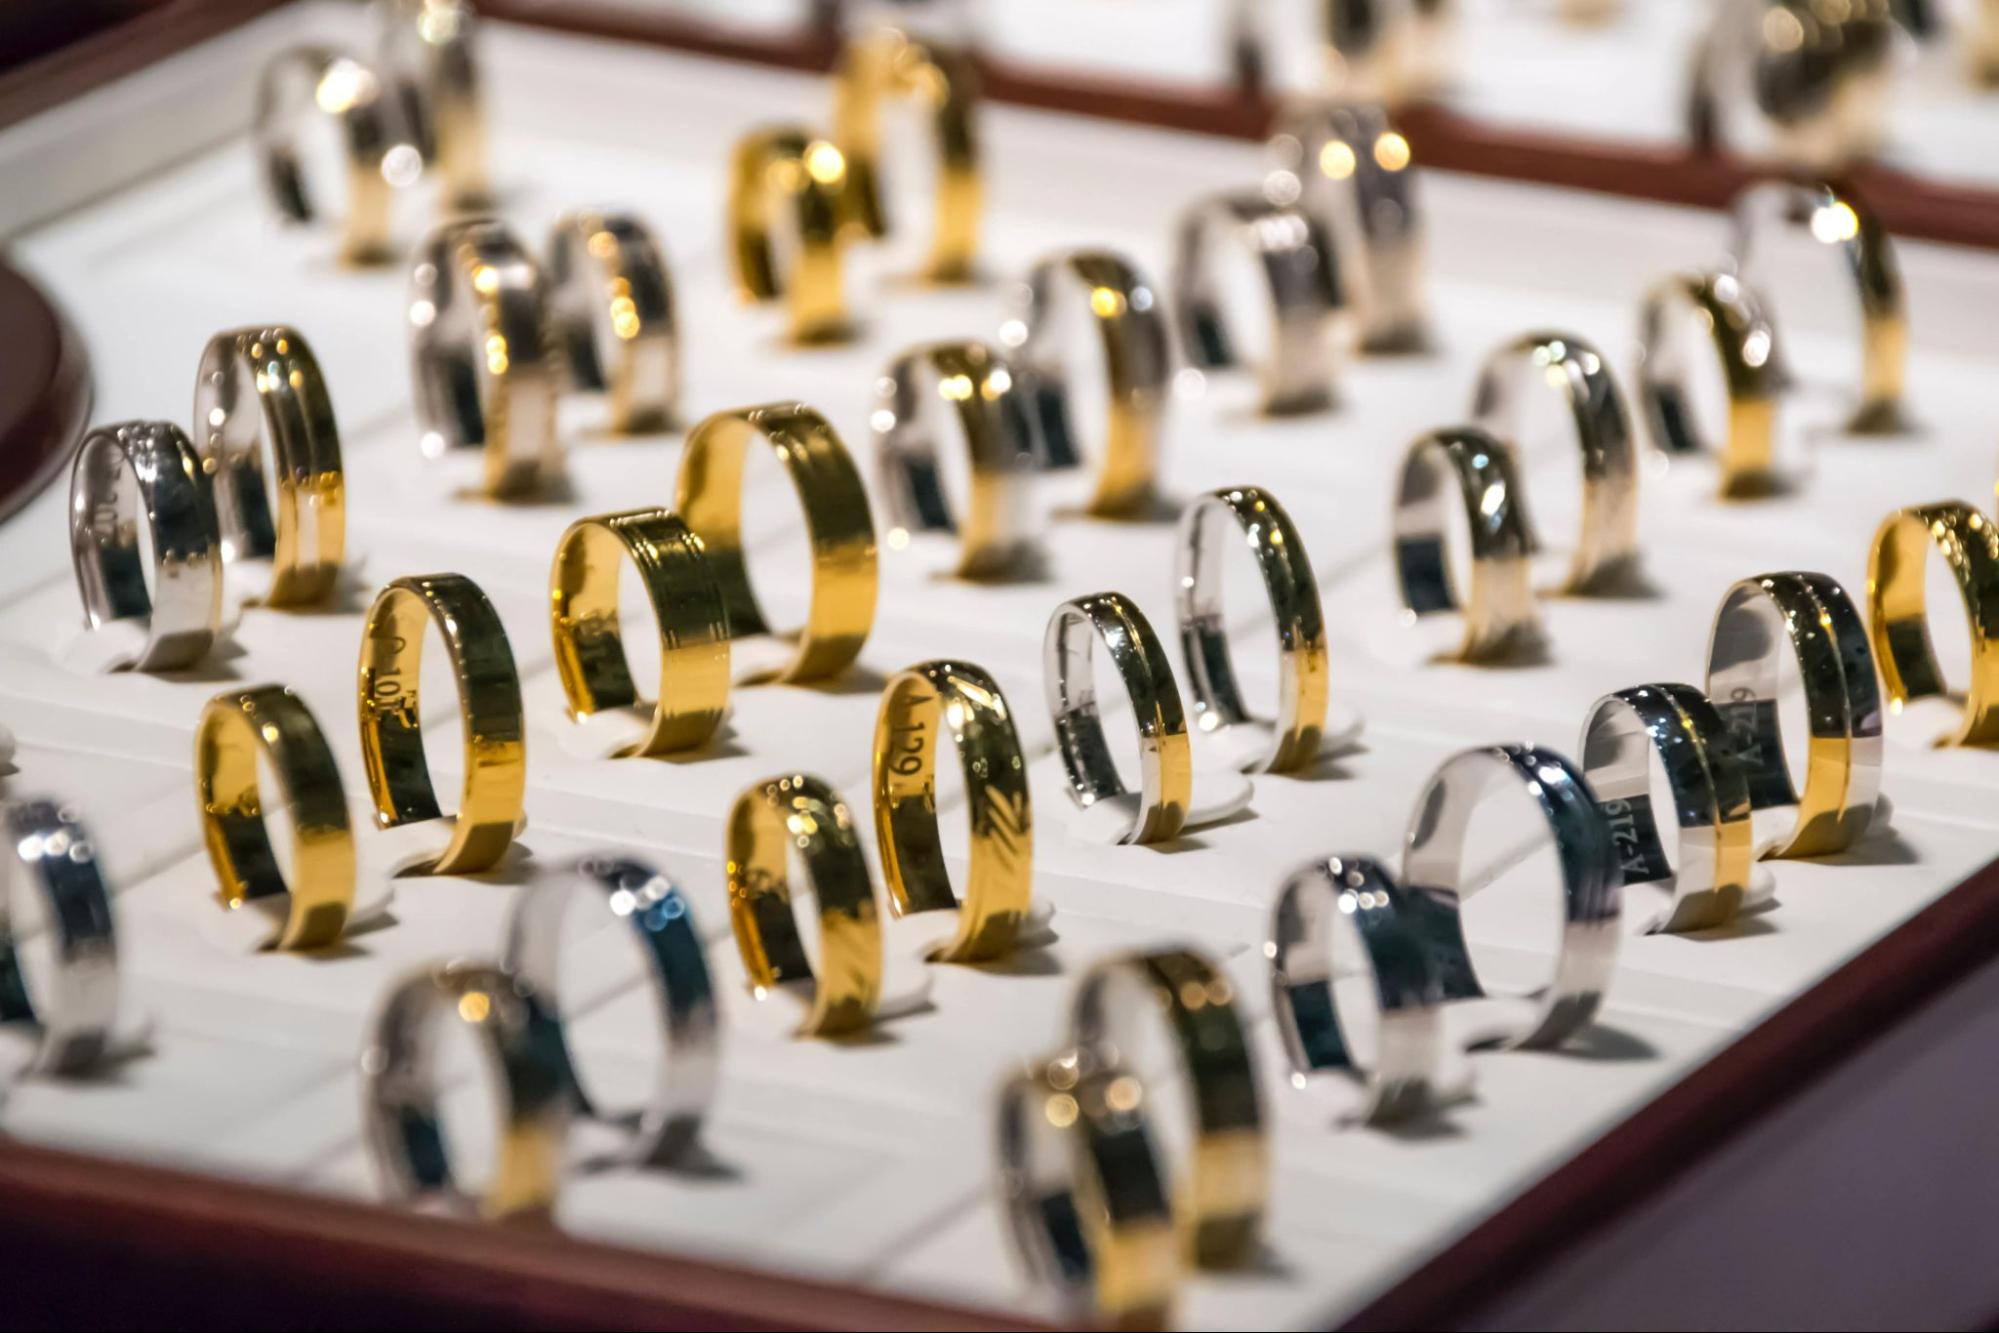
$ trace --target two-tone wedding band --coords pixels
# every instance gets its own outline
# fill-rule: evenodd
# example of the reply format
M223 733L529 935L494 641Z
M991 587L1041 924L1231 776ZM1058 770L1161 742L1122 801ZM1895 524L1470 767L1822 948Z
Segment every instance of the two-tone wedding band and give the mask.
M738 142L731 160L727 222L735 288L745 303L786 301L790 340L804 345L840 341L853 332L844 297L844 250L850 229L847 196L852 187L844 154L836 145L803 128L782 127L754 131Z
M1068 1315L1089 1326L1122 1329L1171 1328L1182 1267L1183 1238L1176 1222L1171 1193L1150 1131L1147 1089L1137 1076L1121 1069L1093 1069L1073 1053L1035 1064L1002 1085L998 1110L998 1192L1012 1247L1034 1282L1058 1294Z
M837 432L819 412L800 403L773 403L715 413L696 426L684 442L673 508L705 545L708 562L719 584L730 632L735 638L778 635L796 644L787 662L762 678L795 683L836 676L856 659L873 625L878 589L877 547L869 502L856 465ZM759 603L749 576L742 529L743 469L754 444L772 449L796 491L810 548L811 584L806 624L794 632L771 625Z
M647 733L622 753L627 757L652 756L699 747L713 736L725 716L730 682L730 625L720 585L702 542L673 512L656 508L586 518L570 525L557 545L550 576L551 629L557 667L569 713L575 720L642 702L625 650L619 607L621 563L628 558L638 571L659 631L660 676Z
M888 237L898 225L886 204L880 119L885 101L906 99L916 103L926 117L936 156L929 247L920 276L937 283L963 283L973 277L978 246L983 195L977 115L980 82L970 50L916 40L901 31L885 29L849 42L835 71L834 138L845 156L849 178L846 200L852 217L872 238Z
M717 1085L720 1060L720 1014L705 951L686 896L668 875L650 865L616 856L592 855L582 858L566 874L532 883L517 900L508 923L502 968L523 981L560 1025L563 1011L560 983L565 918L580 895L628 929L638 946L664 1039L659 1076L650 1099L635 1107L611 1105L590 1090L580 1054L564 1042L579 1111L629 1134L618 1161L664 1165L682 1158L695 1145Z
M1891 712L1900 712L1910 701L1953 695L1936 657L1929 632L1925 564L1931 549L1941 558L1961 593L1971 646L1970 677L1962 689L1962 724L1941 743L1960 745L1999 744L1999 534L1990 518L1960 501L1904 508L1886 519L1874 537L1868 572L1869 629Z
M884 688L873 741L874 818L888 896L897 916L952 908L961 912L958 929L932 952L937 961L989 961L1011 951L1032 898L1033 834L1027 768L1009 706L998 684L979 666L942 660L920 663L894 675ZM937 790L939 753L946 730L961 767L970 833L969 866L962 899L954 892L940 837Z
M333 205L311 197L298 147L308 116L324 115L335 121L345 158L345 198L339 211L340 259L351 264L379 263L392 258L392 204L397 190L414 182L422 171L422 154L408 139L397 99L374 69L351 57L324 46L300 46L280 52L265 66L258 85L253 126L265 189L281 218L307 224L332 213Z
M1749 93L1768 130L1775 156L1795 167L1812 171L1840 171L1873 154L1883 139L1889 119L1887 105L1900 26L1883 4L1788 4L1739 7L1749 43Z
M457 209L478 209L490 203L487 169L487 139L475 48L476 14L470 0L383 0L378 57L384 69L396 80L405 115L424 159L442 182L446 203Z
M377 1014L361 1058L363 1132L385 1194L394 1202L494 1220L547 1221L558 1194L574 1100L560 1023L522 981L499 968L481 964L453 963L421 970L392 987ZM473 1038L494 1075L498 1123L490 1176L478 1198L467 1193L453 1167L446 1121L440 1110L439 1050L445 1025L456 1023Z
M1669 457L1709 455L1719 462L1721 496L1735 498L1767 494L1785 481L1777 454L1778 407L1783 387L1775 330L1754 293L1736 275L1720 272L1674 274L1650 290L1641 306L1639 392L1655 448ZM1727 418L1724 438L1718 442L1704 438L1688 393L1688 371L1675 321L1690 321L1702 332L1717 361L1727 393Z
M725 865L733 931L754 996L761 1002L774 989L792 983L812 983L811 1009L795 1032L800 1037L838 1036L869 1028L879 1002L883 967L882 923L858 831L844 802L820 779L797 774L767 779L741 792L730 811L725 834ZM816 969L798 930L793 898L808 892L816 905L820 962ZM803 881L795 891L790 881L795 869Z
M218 901L225 910L236 912L258 899L285 897L286 919L273 944L279 949L306 950L330 946L342 936L352 907L356 875L354 842L342 782L324 735L302 700L286 687L268 685L219 694L201 713L194 741L196 790L205 846L218 881ZM269 768L291 828L289 876L269 836L259 767Z
M1416 625L1435 617L1452 617L1463 625L1453 655L1466 662L1488 661L1525 651L1542 640L1541 620L1531 583L1530 559L1538 546L1525 506L1521 469L1512 449L1478 426L1465 426L1434 431L1419 438L1408 449L1398 478L1393 525L1396 574L1405 622ZM1456 586L1447 539L1455 507L1469 529L1470 582L1463 592Z
M399 578L386 586L371 605L363 630L358 672L358 711L364 768L379 827L390 828L444 818L431 778L422 735L421 661L427 628L436 626L452 665L465 750L462 794L447 845L421 869L421 874L476 874L494 868L505 856L524 819L523 800L526 782L525 727L518 674L503 623L483 591L466 576L446 573Z
M1339 331L1345 299L1335 246L1325 224L1299 206L1274 204L1262 191L1227 191L1198 199L1184 211L1177 227L1170 278L1185 362L1204 373L1224 372L1253 367L1259 381L1261 411L1272 416L1323 411L1333 405L1339 369ZM1261 357L1248 350L1260 341L1230 324L1222 287L1222 249L1238 245L1258 266L1272 318Z
M1518 449L1520 425L1526 415L1525 398L1534 382L1561 395L1573 423L1582 479L1582 505L1575 549L1560 591L1580 594L1633 572L1637 562L1639 471L1630 422L1610 364L1591 343L1566 333L1538 332L1523 335L1496 348L1487 358L1478 376L1472 416L1497 439Z
M1096 964L1079 981L1071 1009L1071 1034L1087 1068L1132 1070L1138 1052L1148 1048L1148 1025L1161 1024L1168 1035L1191 1108L1193 1136L1190 1158L1173 1183L1174 1206L1199 1265L1212 1268L1240 1267L1252 1261L1258 1251L1269 1192L1270 1163L1257 1072L1231 981L1218 964L1194 949L1169 948L1117 955Z
M96 847L73 810L48 800L28 799L8 804L4 817L9 853L0 867L0 1001L0 1028L33 1032L32 1051L18 1072L63 1076L85 1072L105 1058L111 1046L119 1010L118 948L110 894ZM41 921L54 938L40 955L47 967L30 968L15 922L24 916ZM24 885L42 902L40 912L24 913L17 898Z
M663 252L648 227L636 217L621 213L575 212L558 220L549 239L546 280L555 340L572 385L583 392L607 397L609 429L622 433L659 432L674 425L680 388L680 352L672 285Z
M1337 1085L1346 1093L1339 1115L1349 1121L1390 1120L1422 1112L1436 1103L1435 1075L1443 1045L1439 1009L1445 994L1425 943L1400 912L1401 891L1384 867L1366 857L1331 857L1304 866L1285 879L1274 907L1265 952L1270 964L1272 1005L1295 1089ZM1335 980L1363 978L1376 1009L1374 1031L1363 1038L1354 1014L1342 1011Z
M1427 945L1447 1002L1505 999L1505 1011L1465 1031L1466 1045L1501 1049L1554 1047L1585 1027L1595 1015L1613 972L1620 939L1621 885L1617 850L1583 771L1562 755L1539 746L1501 745L1462 751L1438 767L1417 799L1404 843L1401 912ZM1524 793L1540 816L1561 870L1559 947L1547 983L1516 995L1488 992L1480 976L1463 925L1463 902L1492 883L1473 879L1466 846L1473 814L1498 788Z
M1860 434L1894 433L1904 428L1901 404L1905 383L1908 331L1904 289L1891 238L1872 210L1855 194L1828 183L1773 180L1759 183L1739 192L1732 206L1730 255L1738 272L1753 283L1759 270L1758 255L1771 239L1763 233L1772 226L1785 225L1803 230L1813 241L1836 250L1855 287L1861 322L1860 379L1858 401L1846 428Z
M1184 658L1190 672L1197 727L1216 737L1257 722L1242 698L1225 620L1223 563L1231 546L1247 545L1266 591L1275 625L1278 673L1276 717L1270 722L1271 740L1241 758L1245 772L1289 772L1313 761L1319 750L1329 698L1329 671L1325 624L1315 577L1300 534L1277 499L1256 487L1229 487L1197 497L1184 509L1178 527L1177 610Z
M1766 856L1807 857L1842 852L1864 835L1873 817L1880 787L1883 719L1874 655L1864 621L1839 583L1817 573L1781 572L1743 580L1730 587L1717 612L1708 649L1707 693L1728 728L1729 746L1746 777L1751 805L1760 822L1782 824L1774 836L1757 836ZM1786 649L1802 689L1807 728L1803 781L1798 783L1789 759L1778 706Z
M1414 0L1385 4L1372 0L1322 0L1319 6L1324 25L1325 86L1347 102L1397 104L1409 94L1414 70L1417 9Z
M521 499L542 492L564 473L562 446L556 427L556 406L562 384L561 366L550 349L548 304L539 265L506 226L497 220L480 219L446 224L432 232L418 252L411 271L408 315L415 394L425 456L435 459L456 451L482 451L484 492L497 499Z
M1166 321L1155 290L1126 258L1108 251L1077 250L1039 260L1016 293L1016 315L1002 328L1002 341L1016 353L1016 367L1029 376L1045 470L1073 470L1087 465L1068 384L1078 364L1103 377L1109 407L1097 434L1093 490L1086 506L1089 513L1112 518L1142 512L1154 499L1171 367L1171 353ZM1066 312L1074 303L1082 304L1099 339L1095 354L1070 345L1066 332L1075 322Z
M274 607L314 605L331 596L344 558L346 505L339 435L327 386L311 348L295 329L280 325L218 333L206 346L197 372L193 439L205 465L212 471L225 564L268 566L268 588L260 600Z
M1072 799L1080 809L1129 794L1106 737L1097 697L1092 658L1100 638L1128 693L1139 738L1141 773L1137 807L1119 842L1157 844L1179 835L1191 805L1191 752L1182 702L1167 655L1141 610L1122 594L1106 592L1066 601L1051 616L1044 639L1044 684Z
M69 530L72 559L88 628L94 632L115 621L144 626L145 640L126 665L145 672L190 668L208 653L220 628L223 600L222 550L212 479L186 435L172 423L136 421L92 429L78 449L71 476ZM151 590L145 567L147 546L152 560Z
M1631 895L1633 929L1640 932L1680 932L1719 928L1735 918L1749 893L1755 846L1748 774L1737 758L1727 722L1703 693L1690 686L1670 683L1631 687L1600 698L1586 716L1581 735L1583 766L1619 862L1626 891L1649 886L1663 888L1667 897L1656 911L1644 912L1638 895ZM1653 802L1655 765L1664 774L1673 809L1660 812ZM1670 847L1661 828L1669 816L1673 835Z
M944 342L919 346L898 357L877 381L876 408L872 415L880 489L886 500L892 549L913 534L943 534L957 539L956 576L971 579L1002 578L1025 567L1039 544L1031 523L1030 491L1035 465L1033 426L1026 393L997 351L980 342ZM941 454L939 437L953 435L969 466L952 467ZM961 472L970 474L964 503L953 502L947 478Z

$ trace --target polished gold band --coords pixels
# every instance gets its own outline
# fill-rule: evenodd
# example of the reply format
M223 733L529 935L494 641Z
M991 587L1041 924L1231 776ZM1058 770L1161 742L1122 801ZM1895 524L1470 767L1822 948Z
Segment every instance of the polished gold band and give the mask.
M803 129L782 127L751 132L738 143L732 156L727 220L736 289L746 303L787 299L791 339L808 344L843 340L852 332L843 294L842 269L851 184L841 149ZM772 234L783 226L796 232L792 272L782 274Z
M550 237L547 279L556 338L567 358L571 383L586 391L607 394L609 429L625 434L665 431L674 424L680 385L680 354L671 279L660 247L646 224L629 214L579 212L566 215L556 223ZM601 349L608 343L612 355L607 367Z
M753 440L769 445L785 468L798 496L811 549L812 575L807 623L795 634L796 649L787 663L757 679L798 682L829 678L846 668L858 656L874 622L878 579L875 531L866 492L846 445L822 415L800 403L777 403L716 413L699 424L687 437L681 460L674 508L703 543L720 588L731 635L738 638L765 635L795 636L770 625L757 601L747 570L742 529L743 468Z
M811 1010L796 1032L801 1036L832 1036L868 1028L878 1005L883 963L882 928L872 884L857 831L845 804L825 783L806 775L789 775L760 782L739 794L728 816L725 852L732 927L752 989L759 999L779 985L809 979L816 984ZM822 962L816 974L796 927L789 876L796 863L816 900Z
M723 720L729 693L730 627L721 587L702 543L675 514L663 509L645 509L584 519L572 524L558 543L550 574L551 629L558 672L570 713L577 718L641 703L622 641L619 610L620 559L627 556L639 571L660 635L661 672L651 723L646 735L623 753L627 756L653 756L706 744Z
M1870 635L1892 713L1914 699L1951 696L1934 653L1927 625L1925 559L1932 547L1941 556L1959 587L1968 621L1971 644L1971 675L1963 694L1963 720L1957 731L1942 740L1947 745L1988 745L1999 743L1999 538L1992 521L1966 503L1951 501L1902 509L1889 517L1876 533L1870 555L1868 585Z
M1777 409L1782 387L1774 330L1751 291L1734 275L1710 272L1675 275L1654 286L1642 305L1640 390L1657 449L1670 456L1713 454L1719 461L1721 495L1729 499L1765 495L1780 486L1776 449ZM1670 346L1669 319L1677 312L1689 313L1706 331L1724 375L1728 398L1726 437L1717 447L1700 437L1685 385L1685 372Z
M1486 661L1520 652L1541 639L1541 624L1530 580L1530 558L1537 544L1525 510L1519 468L1511 450L1481 428L1461 427L1428 433L1410 445L1399 477L1394 522L1396 570L1405 616L1413 622L1429 616L1459 615L1464 629L1455 655L1467 662ZM1472 578L1467 599L1454 586L1446 544L1448 506L1460 504L1471 535Z
M519 680L505 629L495 608L475 583L459 574L402 577L386 586L370 607L363 633L358 674L360 733L365 772L380 828L442 818L422 740L421 661L426 628L434 624L442 636L452 665L465 744L465 770L461 799L449 843L419 874L474 874L494 868L506 854L524 820L525 732Z
M1030 902L1032 887L1032 819L1026 764L1007 702L997 683L977 665L931 660L899 672L885 686L876 725L873 753L875 827L889 899L897 914L961 908L959 929L932 954L937 961L972 962L996 959L1011 951ZM970 829L969 875L962 903L953 891L939 834L936 782L940 723L947 727L962 768Z
M216 695L202 710L195 737L195 777L205 845L219 883L218 899L226 910L235 910L254 899L289 893L288 916L275 946L300 951L336 943L345 929L355 890L355 855L344 790L331 752L311 712L291 690L274 684ZM268 836L258 770L261 756L275 778L292 827L291 880L287 881Z

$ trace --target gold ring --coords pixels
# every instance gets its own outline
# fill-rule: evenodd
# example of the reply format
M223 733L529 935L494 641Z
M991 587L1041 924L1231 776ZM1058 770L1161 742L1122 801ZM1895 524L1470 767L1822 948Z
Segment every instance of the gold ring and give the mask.
M326 947L341 938L351 909L355 882L355 855L344 790L333 756L312 714L290 689L273 685L221 693L204 706L195 737L195 776L205 845L219 882L219 899L225 910L237 910L253 899L289 894L288 918L276 942L277 948L302 950ZM288 883L268 836L258 775L260 756L272 771L292 826L292 880Z
M1999 537L1991 520L1965 503L1950 501L1906 508L1890 516L1876 533L1870 555L1868 581L1870 633L1892 713L1915 699L1950 696L1928 634L1924 560L1931 547L1942 557L1960 589L1969 625L1971 645L1971 677L1965 689L1962 726L1939 743L1958 745L1999 744Z
M897 673L885 686L875 729L873 761L875 827L889 899L897 916L933 910L963 909L955 937L932 952L936 961L971 962L1000 958L1012 949L1032 893L1032 818L1026 764L1006 700L997 683L978 666L952 661L929 661ZM968 806L971 844L968 877L963 902L954 894L939 835L936 782L939 724L947 725L961 765Z
M1999 85L1999 0L1979 0L1974 33L1971 39L1971 54L1974 78L1981 87L1990 88Z
M878 1005L883 963L882 929L872 883L857 832L846 806L824 782L806 775L787 775L756 784L738 795L728 818L725 852L732 927L753 991L760 1001L775 987L802 980L815 982L811 1011L797 1030L798 1036L832 1036L868 1028ZM816 974L796 925L789 876L795 862L817 903L821 964Z
M548 284L551 314L558 346L565 355L571 382L582 390L608 395L610 429L623 433L660 432L673 426L680 385L680 357L672 285L662 250L645 224L629 214L569 213L556 223L549 242Z
M1652 288L1641 307L1639 387L1655 447L1668 456L1711 454L1719 459L1721 496L1739 498L1771 493L1781 484L1776 449L1777 413L1782 386L1774 328L1753 293L1733 274L1709 272L1674 275ZM1708 334L1727 386L1728 416L1725 439L1717 446L1701 437L1686 387L1686 372L1671 336L1669 317L1678 312L1692 317Z
M1078 1049L1093 1068L1126 1070L1144 1044L1144 1024L1165 1022L1192 1102L1194 1138L1190 1162L1173 1183L1174 1210L1191 1236L1194 1259L1201 1267L1228 1268L1248 1264L1257 1253L1269 1191L1270 1164L1256 1070L1231 981L1218 965L1195 950L1173 948L1118 955L1093 965L1080 981L1072 1006L1072 1030Z
M893 225L883 197L880 124L882 103L891 98L913 99L928 113L937 159L930 250L920 276L935 283L964 283L973 278L983 193L976 111L979 98L978 72L968 51L914 40L900 31L887 29L847 44L835 74L834 137L846 158L849 186L846 197L850 217L872 238L889 236Z
M335 121L344 151L345 212L340 224L339 258L347 265L379 264L392 258L392 203L396 189L415 180L421 169L421 154L404 140L394 94L368 66L331 48L309 44L279 52L265 67L258 84L254 124L266 190L281 216L295 223L311 223L324 214L326 204L310 197L297 146L306 116L323 115Z
M874 527L865 489L847 448L823 415L801 403L776 403L712 414L688 435L681 458L674 508L702 540L720 589L730 632L737 639L766 634L796 639L795 652L784 665L754 679L799 682L832 677L854 661L868 637L875 615L878 575ZM807 623L795 633L771 627L758 602L746 568L741 521L743 470L752 440L768 444L783 465L798 495L811 548L812 574Z
M551 628L558 671L571 716L578 719L641 702L623 645L619 615L620 555L628 557L639 571L658 626L661 658L659 686L649 731L622 755L650 756L699 747L712 737L724 717L729 692L730 628L719 583L701 540L674 514L661 508L592 517L572 524L559 541L550 575Z
M801 128L780 127L751 132L738 143L732 157L727 219L737 291L746 303L788 300L790 339L805 344L841 341L852 333L843 295L843 253L849 231L847 193L851 187L845 157L837 146ZM790 274L782 273L772 237L783 227L794 232L795 250Z
M220 333L208 342L198 368L194 410L197 450L215 474L225 562L269 562L269 587L260 600L272 607L313 605L331 596L344 556L345 500L339 436L327 387L309 344L291 327L274 326ZM273 515L266 483L264 453L268 447L274 467L278 505Z
M399 578L384 587L369 610L363 633L358 674L360 733L365 772L379 827L388 828L443 817L431 779L422 740L421 661L427 623L437 626L452 664L465 742L465 771L459 809L448 845L417 874L476 874L493 868L505 855L524 819L523 798L526 779L524 724L519 680L505 629L495 608L474 581L454 573Z
M1519 651L1540 640L1542 629L1530 579L1530 558L1537 544L1525 510L1518 465L1511 451L1482 428L1466 426L1432 432L1414 441L1406 455L1398 483L1394 521L1396 573L1405 616L1412 624L1430 616L1461 616L1464 629L1455 655L1467 662L1487 661ZM1470 530L1472 572L1468 598L1455 587L1446 546L1448 507L1455 496Z
M443 183L445 199L456 209L473 210L489 206L486 131L474 45L476 14L469 0L387 0L379 53L383 65L397 78L407 112L424 156Z

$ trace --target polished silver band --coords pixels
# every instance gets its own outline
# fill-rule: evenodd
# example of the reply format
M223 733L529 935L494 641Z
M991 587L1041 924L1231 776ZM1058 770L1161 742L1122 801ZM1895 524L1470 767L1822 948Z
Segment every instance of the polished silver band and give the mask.
M1337 333L1344 300L1337 255L1327 226L1298 206L1274 204L1260 191L1230 191L1203 197L1184 210L1177 229L1170 277L1183 354L1188 364L1202 371L1229 371L1245 366L1238 333L1227 326L1216 270L1217 254L1224 245L1242 245L1259 263L1273 317L1268 357L1255 369L1261 383L1261 410L1273 416L1321 411L1333 406L1339 369Z
M612 856L586 856L566 876L535 882L517 899L508 927L502 967L524 981L559 1022L563 1011L559 982L564 920L575 895L583 894L599 903L633 932L645 957L647 980L660 1012L665 1039L659 1081L650 1102L637 1108L613 1108L591 1095L573 1048L567 1052L580 1113L629 1132L630 1142L620 1161L665 1165L681 1158L694 1146L718 1082L720 1017L703 944L684 893L663 873L644 863Z
M1271 1000L1296 1087L1331 1081L1349 1084L1354 1095L1345 1116L1353 1120L1390 1120L1425 1110L1435 1103L1434 1080L1442 1045L1439 1008L1445 995L1425 942L1401 915L1402 892L1384 868L1366 857L1332 857L1304 866L1285 879L1273 910L1265 952L1270 962ZM1371 1041L1351 1029L1352 1015L1342 1015L1336 995L1335 976L1364 977L1379 1012Z
M219 628L223 596L221 544L211 479L185 434L173 423L136 421L96 428L87 434L76 455L70 492L70 537L72 557L88 625L93 630L115 620L142 622L148 630L144 646L127 665L148 672L191 667L209 652ZM154 564L151 594L148 590L138 524L147 523Z
M610 397L613 429L631 433L663 431L675 424L680 390L680 347L671 280L662 250L649 228L639 218L623 213L571 213L559 220L550 235L547 274L548 296L555 342L573 387Z
M104 1059L111 1044L119 1006L118 952L110 896L95 847L72 810L38 798L10 803L5 815L11 867L0 867L0 1025L30 1027L37 1035L34 1053L23 1071L67 1075L84 1072ZM47 975L29 979L13 922L18 910L9 881L24 875L43 900L42 922L52 937L47 953L52 968Z
M1620 941L1621 880L1616 845L1583 772L1562 755L1538 746L1502 745L1462 751L1442 764L1419 795L1404 843L1402 913L1427 944L1448 1001L1511 998L1516 1011L1466 1034L1469 1045L1503 1048L1554 1047L1589 1024L1610 981ZM1513 998L1492 995L1482 986L1462 924L1462 902L1486 885L1467 882L1466 837L1474 812L1497 786L1522 787L1537 804L1561 868L1562 933L1552 973L1545 985Z
M1526 651L1542 642L1541 621L1531 582L1530 558L1539 546L1525 508L1521 470L1512 450L1480 427L1468 426L1432 431L1410 445L1398 479L1393 524L1396 577L1405 616L1414 624L1435 616L1461 620L1464 631L1455 653L1465 661L1482 661ZM1463 518L1470 532L1471 581L1467 591L1457 588L1446 543L1454 507Z

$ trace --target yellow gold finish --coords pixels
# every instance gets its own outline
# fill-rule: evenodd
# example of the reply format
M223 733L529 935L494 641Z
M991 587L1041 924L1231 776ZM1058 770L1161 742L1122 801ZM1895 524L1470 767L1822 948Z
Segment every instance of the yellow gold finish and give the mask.
M1958 730L1938 743L1953 745L1991 745L1999 742L1999 537L1991 520L1963 502L1949 501L1899 510L1878 529L1870 555L1868 581L1869 629L1891 712L1899 712L1908 701L1932 696L1961 698L1964 718ZM1972 650L1971 677L1961 696L1945 684L1928 633L1924 561L1932 548L1942 557L1959 587L1968 620Z
M1777 406L1782 387L1774 331L1749 290L1735 276L1723 273L1678 274L1661 282L1646 298L1641 313L1641 391L1656 446L1669 455L1712 452L1719 460L1721 496L1742 499L1769 493L1781 485L1776 456ZM1668 363L1666 319L1675 308L1688 310L1708 335L1724 374L1728 398L1726 439L1712 447L1698 438L1681 376Z
M836 145L801 128L781 127L752 132L739 142L732 156L727 219L737 292L744 301L753 303L787 299L791 339L806 344L842 341L852 334L843 292L843 253L850 231L847 195L851 187L845 156ZM792 228L795 248L791 273L782 275L772 236L780 227Z

